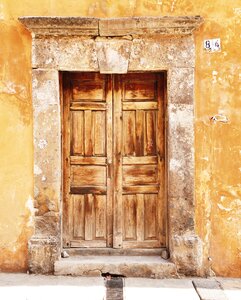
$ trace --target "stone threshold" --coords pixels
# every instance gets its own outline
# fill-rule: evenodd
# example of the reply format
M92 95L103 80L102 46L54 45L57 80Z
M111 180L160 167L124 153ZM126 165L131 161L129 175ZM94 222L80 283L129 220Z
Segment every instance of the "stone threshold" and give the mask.
M151 278L177 278L178 276L175 264L158 256L125 256L71 256L67 258L62 258L55 262L54 269L54 274L57 275L88 276L102 276L105 274L114 274L118 276L128 277Z
M142 249L124 249L104 248L64 248L63 251L67 253L70 256L76 255L83 256L107 256L109 255L118 256L162 256L162 253L167 252L166 248L162 248Z

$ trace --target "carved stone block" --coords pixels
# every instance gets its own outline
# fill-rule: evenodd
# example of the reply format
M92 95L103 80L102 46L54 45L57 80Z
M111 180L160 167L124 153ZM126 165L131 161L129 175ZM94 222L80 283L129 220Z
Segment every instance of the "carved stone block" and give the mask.
M100 73L111 74L123 74L127 73L130 53L131 44L132 42L128 40L120 39L114 39L100 40L100 39L96 41L97 55Z

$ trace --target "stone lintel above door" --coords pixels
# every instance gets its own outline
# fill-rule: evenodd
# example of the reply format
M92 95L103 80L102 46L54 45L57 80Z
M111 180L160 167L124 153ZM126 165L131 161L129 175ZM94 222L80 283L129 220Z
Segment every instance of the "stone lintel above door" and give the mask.
M112 74L124 74L137 68L141 71L148 71L159 70L161 64L163 71L170 66L175 67L194 67L194 44L192 36L193 31L201 25L203 20L200 16L188 17L143 17L125 18L107 19L72 17L22 17L18 19L31 31L33 37L32 62L33 68L55 68L59 70L63 70L100 71L100 73Z
M19 19L36 37L41 36L110 36L124 36L129 35L133 36L154 35L189 35L203 23L203 19L199 16L182 16L174 17L176 16L153 17L135 17L113 18L105 18L73 17L31 17L20 17Z
M195 231L194 154L194 126L193 122L194 104L194 84L195 46L193 33L203 22L202 17L189 17L143 17L108 19L69 17L23 17L19 19L32 33L33 102L34 114L34 162L37 170L34 175L36 215L35 222L35 235L29 242L29 265L32 272L48 273L53 272L54 262L60 254L61 248L61 204L62 198L61 183L62 179L61 172L62 159L61 154L61 71L99 72L124 74L128 72L145 72L164 71L167 77L166 94L166 113L167 185L168 245L172 262L176 265L178 272L187 275L200 275L202 264L202 244Z

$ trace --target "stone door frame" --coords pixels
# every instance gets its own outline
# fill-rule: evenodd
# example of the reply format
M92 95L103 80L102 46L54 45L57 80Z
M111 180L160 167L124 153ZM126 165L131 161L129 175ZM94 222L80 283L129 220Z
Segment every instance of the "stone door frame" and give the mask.
M140 17L111 19L59 17L23 17L19 19L32 33L32 81L34 128L34 196L36 212L34 220L35 226L35 232L29 243L29 268L32 273L52 273L54 269L54 262L60 258L61 250L62 181L61 102L61 71L98 72L108 74L124 74L128 72L142 72L165 71L167 75L166 142L167 156L167 189L168 241L171 261L175 264L179 273L187 275L199 275L202 267L202 244L195 231L194 167L194 126L193 122L194 102L194 84L195 46L193 32L204 22L200 16L194 17Z

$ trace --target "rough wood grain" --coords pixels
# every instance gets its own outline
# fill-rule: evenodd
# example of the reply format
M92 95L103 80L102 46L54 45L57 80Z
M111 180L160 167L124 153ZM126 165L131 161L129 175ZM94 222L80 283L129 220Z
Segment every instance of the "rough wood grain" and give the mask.
M155 165L127 165L123 166L123 184L126 185L136 185L153 184L157 184L158 174L157 166Z
M123 239L126 240L136 240L137 236L137 223L136 225L137 219L137 209L136 196L134 195L124 195L126 196L122 196L123 202L124 211L123 218L124 218L123 223L124 228L123 233Z
M123 194L134 194L141 193L139 194L154 193L158 193L160 188L159 189L159 184L155 184L157 185L139 185L123 186Z
M136 113L136 156L138 156L139 157L144 155L144 145L145 127L144 128L145 121L145 112L142 110L137 110ZM137 161L140 161L138 157ZM134 159L133 156L132 159ZM143 162L143 159L142 160ZM124 161L123 162L124 164ZM134 161L133 162L134 164Z
M165 234L163 228L164 224L164 195L163 191L165 187L164 182L164 174L163 169L164 163L163 159L164 155L163 108L163 97L159 96L164 92L160 82L164 80L159 74L144 74L128 74L123 76L124 96L122 100L123 118L123 157L122 162L123 184L123 194L126 199L136 199L136 208L134 217L133 207L125 204L124 227L130 224L130 236L132 232L132 238L124 237L123 247L130 248L141 247L145 248L154 247L158 247L165 244ZM135 228L136 235L133 239L134 226L131 222L136 219Z
M91 164L98 165L106 165L107 159L104 157L92 157L76 156L72 156L71 155L70 160L71 165L93 165Z
M73 238L77 238L84 239L85 235L85 200L83 195L73 195L71 196L73 203Z
M130 100L136 100L134 99L141 100L150 100L154 99L154 91L155 93L154 85L154 81L146 82L147 83L135 81L130 83L128 81L125 85L125 101Z
M139 109L144 110L156 110L158 106L156 101L149 101L147 102L124 102L123 105L123 110L135 110Z
M72 93L70 87L70 81L68 76L64 73L62 80L62 85L63 93L62 91L63 98L61 98L62 110L62 117L63 121L62 126L62 132L63 136L62 143L62 148L63 170L63 225L64 223L63 230L63 246L70 246L70 242L72 233L73 226L72 209L72 201L69 199L71 198L69 193L70 189L70 173L69 156L71 151L70 146L74 142L70 143L70 130L71 126L70 121L70 113L69 109L70 105L70 100L72 97Z
M99 156L106 156L106 112L99 111L95 111L93 115L93 119L94 129L93 127L94 133L94 155Z
M105 75L102 75L98 73L71 73L71 78L73 94L72 100L75 101L84 100L88 102L97 101L105 101L105 97L106 93L105 92L106 86Z
M74 165L72 166L71 167L71 186L84 186L91 185L95 186L102 185L106 185L106 168L105 166L85 165Z
M100 239L105 240L106 238L106 195L94 195L94 202L95 220L95 234L94 238L96 239Z
M86 156L92 156L93 154L93 138L92 129L93 125L92 118L92 111L90 110L86 110L84 113L84 144L85 150L84 152Z
M73 194L80 194L78 195L87 194L106 194L107 192L107 187L105 186L82 186L74 187L76 186L71 186L70 189L70 193Z
M136 139L135 136L135 111L123 111L123 125L121 123L121 126L123 126L123 148L124 155L134 155L135 153Z
M120 75L116 75L114 83L114 100L115 104L113 109L114 111L114 117L113 121L114 135L113 133L114 138L113 145L114 145L113 154L113 160L114 180L113 184L114 196L114 207L113 211L114 219L113 242L113 248L121 248L123 240L123 214L122 191L122 152L123 147L122 138L121 139L123 133L122 128L122 122L123 118L122 113L122 106L121 104L123 88L122 80Z
M158 157L156 156L135 156L137 157L131 156L127 156L129 157L123 157L123 165L136 165L143 164L147 165L152 164L157 164L158 162Z
M95 224L94 209L94 199L92 194L87 194L83 197L85 197L85 239L86 241L93 240L95 228Z
M97 103L91 102L83 102L77 101L79 102L72 102L70 108L72 110L98 110L98 111L102 110L106 110L106 103L102 103L98 102Z
M76 155L83 155L84 153L84 146L83 142L84 138L84 126L83 122L84 116L82 111L76 111L71 113L72 124L71 137L71 154Z
M114 193L113 186L114 188L113 182L114 178L113 177L113 106L112 108L113 98L112 87L113 83L112 76L108 76L106 79L106 102L108 110L106 116L106 141L107 173L107 205L106 210L107 208L106 215L107 220L106 229L107 233L106 234L107 243L107 247L113 247L113 197L114 199L113 191Z
M157 224L157 199L157 194L145 194L144 197L144 225L144 230L145 240L155 239L159 238L157 236L157 226L160 224Z
M157 153L156 144L156 129L157 131L156 124L156 112L151 111L147 111L146 114L145 118L146 122L146 134L145 143L146 141L145 148L145 154L148 155L154 155Z
M64 112L65 124L64 137L66 170L64 174L68 174L66 182L67 189L65 195L68 220L66 226L64 223L65 232L68 232L68 244L72 247L108 247L133 249L138 248L147 248L166 246L166 232L165 175L164 104L165 98L164 83L164 77L160 74L146 74L108 75L75 73L68 75L67 90L64 95L68 98L64 103L69 103Z
M157 220L158 218L157 225L158 223L157 230L157 234L160 240L161 244L168 246L168 239L166 238L168 234L167 223L167 195L165 178L167 177L165 173L165 162L166 164L165 158L166 154L165 129L165 111L167 103L166 95L166 87L165 83L166 83L165 73L159 74L160 78L158 82L157 89L158 107L157 122L157 126L158 130L157 132L158 166L158 176L159 174L158 180L160 187L158 195L158 199L162 199L162 201L157 201Z
M144 222L145 218L144 211L144 194L139 193L136 195L137 199L137 213L136 211L137 219L137 225L136 223L137 229L137 241L139 242L143 242L144 240Z
M107 86L106 82L108 78L104 75L96 73L66 73L66 82L64 86L65 91L63 104L65 102L63 118L65 120L63 132L64 172L64 184L68 188L64 188L64 215L66 216L64 220L64 230L67 242L63 246L80 247L106 247L107 231L107 202L110 198L107 180L107 170L106 135L109 131L106 129L108 109L105 101L107 92L106 90Z

